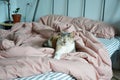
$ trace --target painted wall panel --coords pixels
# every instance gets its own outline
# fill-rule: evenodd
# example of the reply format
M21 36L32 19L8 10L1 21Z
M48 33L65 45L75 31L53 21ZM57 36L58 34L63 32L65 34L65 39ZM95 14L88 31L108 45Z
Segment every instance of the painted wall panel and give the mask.
M8 3L5 1L0 1L0 13L1 11L0 16L0 22L3 22L8 20ZM13 8L16 6L16 0L10 0L10 18L11 16Z
M1 9L0 13L1 11L0 16L0 22L5 22L3 21L7 20L8 15L7 12L7 4L2 1L0 3L0 11Z
M22 18L21 21L25 21L30 22L32 21L34 11L36 2L36 0L18 0L17 3L17 7L20 7L20 13L22 14Z
M65 15L66 15L66 8L67 8L66 4L67 0L54 0L54 14Z
M120 22L120 0L106 0L106 4L105 8L106 6L105 11L105 22L113 23L117 23Z
M52 13L52 0L40 0L40 1L38 8L36 16L37 14L36 19L37 20L42 16L44 16Z
M95 20L99 20L100 19L101 11L100 13L101 9L101 1L103 0L91 0L93 1L89 0L86 0L85 14L85 17L90 18Z
M68 8L68 16L72 17L76 17L83 16L82 11L83 13L83 1L85 1L85 0L44 0L40 0L40 1L36 15L35 20L36 21L42 16L43 16L54 13L55 14L63 15L67 15L67 1L69 1ZM15 8L19 7L21 8L20 12L22 15L22 20L20 21L25 21L30 22L32 21L35 8L36 2L38 0L11 0L11 13L12 15L12 11L16 9ZM117 24L115 23L120 24L120 0L105 0L106 1L105 6L105 8L104 21L110 23ZM101 20L102 8L101 9L102 2L103 0L87 0L86 1L85 12L85 17L90 18L96 20ZM7 10L6 4L2 3L2 5L0 1L0 10L1 14L0 17L0 22L4 22L3 21L7 20L8 16L7 17L7 12L6 8ZM53 6L55 7L52 10L52 6ZM54 1L54 5L53 4L53 1ZM28 4L29 2L29 6Z
M75 17L83 16L82 15L83 3L82 5L83 1L84 0L74 0L74 3L73 0L69 0L69 5L68 12L68 16Z

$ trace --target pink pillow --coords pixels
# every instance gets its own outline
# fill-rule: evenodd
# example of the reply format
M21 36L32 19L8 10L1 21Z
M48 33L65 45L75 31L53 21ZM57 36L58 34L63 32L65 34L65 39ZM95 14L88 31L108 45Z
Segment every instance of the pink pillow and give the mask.
M95 36L103 38L111 38L115 36L115 28L113 26L103 22L92 20L87 18L79 17L78 18L74 18L72 22L71 23L75 26L80 28L84 30L86 30L94 34Z

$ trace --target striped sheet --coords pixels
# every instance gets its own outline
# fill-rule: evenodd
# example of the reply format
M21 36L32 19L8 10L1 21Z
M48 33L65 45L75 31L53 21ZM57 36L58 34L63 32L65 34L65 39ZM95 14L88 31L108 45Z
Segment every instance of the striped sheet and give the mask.
M110 56L112 56L113 53L117 50L118 50L118 49L120 46L120 37L117 37L109 39L98 38L99 41L103 43L108 51Z
M49 73L39 74L41 75L36 75L28 77L18 78L13 80L76 80L74 78L67 74L56 72L47 72Z

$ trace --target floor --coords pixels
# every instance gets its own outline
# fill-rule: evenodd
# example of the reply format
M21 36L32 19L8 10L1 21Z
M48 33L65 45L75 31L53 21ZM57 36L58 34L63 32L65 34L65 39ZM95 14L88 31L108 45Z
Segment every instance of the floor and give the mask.
M113 70L113 78L110 80L120 80L120 70Z

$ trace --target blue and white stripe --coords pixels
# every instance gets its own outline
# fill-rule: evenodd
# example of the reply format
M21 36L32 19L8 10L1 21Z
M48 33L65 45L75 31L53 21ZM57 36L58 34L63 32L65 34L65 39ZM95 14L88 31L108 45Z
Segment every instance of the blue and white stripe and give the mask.
M58 72L48 72L43 74L31 76L30 77L26 77L14 79L15 80L75 80L73 77L67 74L62 73Z
M103 43L108 51L110 56L112 56L112 55L115 51L119 49L120 45L120 37L115 37L110 39L98 38L99 41Z

